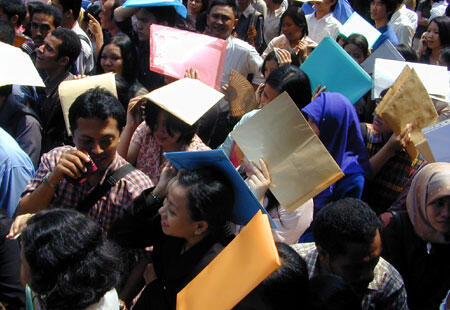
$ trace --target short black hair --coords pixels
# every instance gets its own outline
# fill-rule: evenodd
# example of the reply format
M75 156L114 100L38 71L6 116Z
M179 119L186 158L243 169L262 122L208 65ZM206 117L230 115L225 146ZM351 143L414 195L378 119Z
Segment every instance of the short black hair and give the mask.
M282 66L271 72L266 81L266 84L270 85L273 89L277 90L280 94L285 91L287 92L294 102L300 111L304 107L311 102L312 93L311 88L310 81L307 75L300 69L292 65L288 65L286 66Z
M8 44L12 46L15 40L15 30L14 26L10 21L6 21L0 20L0 41Z
M20 0L0 0L0 8L6 16L10 19L15 15L18 15L17 26L20 26L26 15L26 7L22 1Z
M266 69L266 63L269 61L274 60L279 66L279 63L275 50L273 50L266 56L261 67L261 71L263 75L265 75ZM300 66L299 58L298 57L294 51L295 50L289 49L288 50L291 55L291 64L298 67Z
M344 39L344 43L342 47L344 48L345 46L349 44L353 44L357 46L363 52L364 58L367 58L369 53L368 42L364 35L354 33L356 34L351 34L351 35Z
M394 14L397 7L397 1L395 0L381 0L385 6L386 8L386 13L388 18L388 22L390 20L393 14ZM375 0L370 0L370 3L374 1Z
M283 13L280 19L279 31L281 32L282 24L285 17L290 17L295 25L300 28L302 29L302 37L308 35L308 27L304 11L300 8L295 6L291 6Z
M357 243L370 245L373 241L376 235L377 230L381 230L381 224L375 212L369 207L367 203L355 198L346 198L330 203L323 207L318 213L312 224L313 228L313 232L316 244L325 250L332 257L346 253L346 245L349 243Z
M443 48L440 53L440 57L443 58L446 63L448 70L450 70L450 47L445 47L447 48ZM442 63L441 65L443 65Z
M189 145L196 132L197 124L190 125L181 120L172 114L167 111L167 118L165 124L167 133L172 137L177 131L181 134L176 143L180 143L183 145ZM153 136L153 133L157 126L158 116L161 112L165 111L153 102L149 100L145 105L145 120L147 125L150 129L150 132Z
M405 44L402 43L395 46L395 47L397 50L403 57L407 62L418 62L418 59L417 54L414 49L413 49Z
M45 4L39 2L34 5L32 11L30 11L30 22L32 19L34 14L39 13L53 17L53 24L55 28L61 26L62 18L62 13L55 7L51 5Z
M339 1L340 0L336 0L336 1L330 8L330 12L334 12L335 9Z
M50 33L62 42L58 47L58 58L65 57L67 56L69 59L66 69L74 63L78 57L81 51L81 43L79 38L77 34L71 30L64 28L57 28Z
M74 19L77 20L79 16L80 13L82 0L59 0L59 2L61 5L63 9L63 12L68 12L66 11L72 10L72 14Z
M278 4L282 4L283 0L271 0L272 2Z
M110 117L116 120L117 122L119 133L125 125L126 121L126 113L123 107L117 98L110 92L101 88L97 87L87 91L76 98L69 110L69 122L71 131L74 132L77 128L77 120L80 118L90 119L97 118L105 121Z
M237 6L235 1L233 0L213 0L210 4L207 11L207 14L209 14L211 10L214 6L227 6L231 7L235 16L236 19L237 17Z
M28 222L26 227L22 233L23 254L30 269L30 286L44 306L44 309L66 309L81 310L99 301L105 293L114 288L118 284L122 267L118 255L118 250L106 239L100 226L84 215L74 210L60 209L52 209L36 213Z
M144 7L143 9L148 13L152 14L155 18L157 23L159 24L166 23L171 27L184 28L185 26L185 20L177 13L176 9L172 6L158 6L154 7Z
M3 85L5 86L0 86L0 97L8 97L12 92L12 85Z

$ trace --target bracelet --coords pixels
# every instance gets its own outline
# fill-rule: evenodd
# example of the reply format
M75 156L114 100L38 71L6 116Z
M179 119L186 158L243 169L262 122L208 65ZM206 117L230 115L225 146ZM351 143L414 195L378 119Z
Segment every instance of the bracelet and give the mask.
M152 192L150 194L154 200L155 201L158 203L161 203L163 201L162 196L161 198L158 194L154 194L152 190Z
M55 191L56 189L56 185L50 182L49 179L50 172L48 172L42 180L42 183L54 189Z

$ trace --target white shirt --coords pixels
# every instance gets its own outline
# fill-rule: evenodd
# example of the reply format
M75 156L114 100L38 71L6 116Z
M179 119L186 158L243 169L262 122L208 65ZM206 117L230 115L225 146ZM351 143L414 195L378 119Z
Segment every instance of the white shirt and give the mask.
M415 32L415 28L410 19L406 14L404 10L398 9L392 16L388 24L389 24L396 34L400 44L404 44L411 47L412 42Z
M443 16L445 13L447 6L447 4L445 0L438 2L432 4L432 7L430 11L430 17L429 19L430 21L434 18L438 16Z
M288 40L284 34L283 34L279 36L270 41L267 47L264 51L261 58L265 59L269 53L273 51L275 47L276 48L280 48L290 50L291 48L290 44ZM318 44L312 40L309 36L304 36L301 41L306 42L308 47L315 48Z
M81 45L81 50L80 54L75 63L78 70L79 74L87 74L91 72L94 68L95 63L94 61L94 57L92 43L87 35L79 25L77 21L74 26L71 30L77 34L80 39Z
M400 9L400 10L403 13L409 18L411 22L414 27L414 30L416 30L418 25L418 15L415 11L410 9L409 9L404 3Z
M330 36L334 39L336 39L341 23L337 19L333 17L333 13L331 12L319 19L316 19L315 12L310 14L306 15L306 19L308 27L308 36L313 40L319 44L324 37Z

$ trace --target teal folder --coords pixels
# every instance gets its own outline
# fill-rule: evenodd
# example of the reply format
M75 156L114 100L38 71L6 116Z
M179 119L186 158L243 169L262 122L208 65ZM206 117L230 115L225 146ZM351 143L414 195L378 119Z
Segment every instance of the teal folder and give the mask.
M177 170L182 169L187 169L189 170L207 166L213 166L221 170L229 179L233 186L235 197L235 203L233 211L232 220L235 224L245 225L251 220L258 210L262 210L262 212L268 215L272 228L278 229L278 227L267 212L261 205L232 164L222 149L218 149L214 150L185 152L177 152L163 153L167 159Z
M169 6L173 6L179 15L180 15L184 18L188 17L187 16L187 10L185 6L183 5L181 0L128 0L123 3L124 8L125 7L148 7Z
M310 80L312 91L320 84L327 87L327 92L337 92L342 94L348 98L354 104L372 88L372 79L352 57L335 41L330 37L325 37L301 66L300 68L306 73Z

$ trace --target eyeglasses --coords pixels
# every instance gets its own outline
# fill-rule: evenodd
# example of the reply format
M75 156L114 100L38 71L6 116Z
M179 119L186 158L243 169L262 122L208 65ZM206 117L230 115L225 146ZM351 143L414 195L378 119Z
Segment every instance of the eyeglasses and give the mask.
M50 30L50 26L47 24L37 24L39 23L32 22L31 25L32 28L37 29L39 28L39 31L43 33L49 32Z

